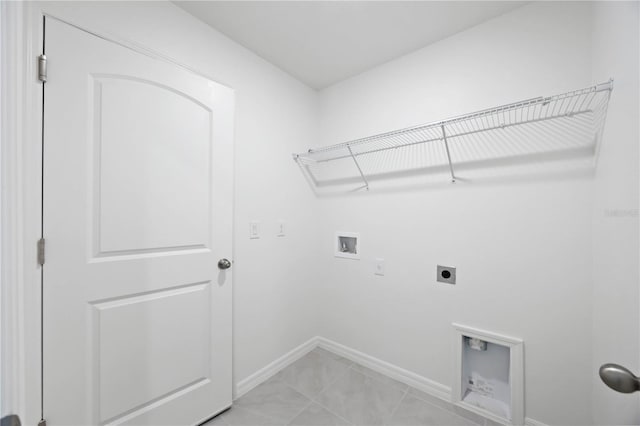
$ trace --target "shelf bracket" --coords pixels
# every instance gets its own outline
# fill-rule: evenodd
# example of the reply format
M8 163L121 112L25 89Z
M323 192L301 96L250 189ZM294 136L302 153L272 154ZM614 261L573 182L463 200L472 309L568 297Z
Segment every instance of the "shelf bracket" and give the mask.
M347 148L361 176L363 181L364 181L366 190L368 191L369 189L369 184L357 160L351 149L350 145L347 145Z
M449 148L446 135L445 126L441 124L442 135L445 147L448 160L452 183L456 183L456 178L454 172Z

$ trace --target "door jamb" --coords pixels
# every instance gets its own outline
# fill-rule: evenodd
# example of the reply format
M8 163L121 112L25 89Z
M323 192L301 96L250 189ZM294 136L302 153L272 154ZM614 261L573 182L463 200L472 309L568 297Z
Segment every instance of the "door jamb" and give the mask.
M3 414L18 414L24 424L35 424L39 421L40 379L40 337L40 271L32 242L39 233L41 184L41 150L38 146L41 135L41 120L42 90L36 74L36 53L42 49L42 35L41 20L33 20L37 15L26 2L3 2L2 17L3 21L1 38L3 42L2 80L3 86L2 141L0 157L2 188L0 200L2 206L1 223L2 307L2 404Z

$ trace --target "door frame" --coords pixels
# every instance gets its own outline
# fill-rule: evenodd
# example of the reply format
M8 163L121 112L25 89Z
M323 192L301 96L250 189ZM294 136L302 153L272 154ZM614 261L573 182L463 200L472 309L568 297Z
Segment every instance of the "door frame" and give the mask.
M42 47L42 26L35 24L37 15L34 7L21 2L16 2L9 5L2 3L2 34L4 59L12 59L2 61L3 109L2 138L0 160L2 187L0 202L2 206L1 229L2 309L2 370L11 374L2 374L2 415L18 414L24 424L36 424L40 417L40 346L39 341L40 327L40 275L33 243L39 236L41 182L41 157L40 146L42 92L40 83L36 76L36 58ZM16 89L11 91L5 89L12 86Z
M2 372L11 371L11 374L2 374L0 384L0 406L2 415L13 413L19 415L23 424L37 424L41 417L40 346L41 318L40 267L37 262L36 242L40 239L42 180L42 84L37 77L37 57L43 52L43 17L55 19L98 37L130 49L138 53L176 65L202 77L234 89L229 85L167 55L116 35L104 28L97 28L81 19L65 17L64 7L37 2L12 2L11 8L0 2L2 6L0 33L3 52L8 51L11 61L2 60L0 72L2 80L2 132L0 136L0 177L3 189L0 193L1 220L0 225L0 266L2 285L0 300L0 323L2 327L0 350ZM17 90L10 92L4 90L12 84Z

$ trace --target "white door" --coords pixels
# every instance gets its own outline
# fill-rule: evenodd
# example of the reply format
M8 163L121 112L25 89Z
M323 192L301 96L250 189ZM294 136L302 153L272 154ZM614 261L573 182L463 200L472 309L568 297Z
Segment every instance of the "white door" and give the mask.
M151 58L48 17L45 37L48 66L44 111L43 234L46 240L46 261L44 267L44 414L49 426L102 424L195 425L232 405L231 336L231 270L218 269L218 259L231 257L232 239L233 91L170 63Z

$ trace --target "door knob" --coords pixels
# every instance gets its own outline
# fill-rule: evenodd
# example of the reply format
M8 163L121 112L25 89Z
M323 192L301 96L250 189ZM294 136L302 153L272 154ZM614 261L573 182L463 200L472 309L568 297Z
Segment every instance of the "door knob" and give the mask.
M616 364L608 363L600 366L599 373L600 377L607 386L618 392L625 393L632 393L640 390L640 378L634 375L631 371L624 367Z
M225 270L231 267L231 261L225 258L223 258L218 261L218 268L222 270Z

